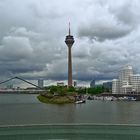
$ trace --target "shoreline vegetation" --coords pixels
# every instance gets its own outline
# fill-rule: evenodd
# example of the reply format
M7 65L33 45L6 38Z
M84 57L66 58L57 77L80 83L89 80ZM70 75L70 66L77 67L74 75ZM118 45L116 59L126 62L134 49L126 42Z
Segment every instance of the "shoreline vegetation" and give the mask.
M49 86L51 87L46 87L46 92L41 94L38 96L37 97L38 100L43 103L50 104L62 104L75 103L77 101L76 96L83 95L87 93L87 92L91 94L96 95L104 92L104 90L102 86L97 86L93 88L77 88L73 87L61 86Z
M49 86L51 87L47 87L46 91L43 93L39 93L41 94L37 96L37 98L40 102L48 104L61 104L78 103L85 103L82 101L91 100L95 100L112 101L140 101L140 94L110 94L112 93L107 91L109 91L108 89L104 89L102 86L98 86L91 88L78 88L62 86Z

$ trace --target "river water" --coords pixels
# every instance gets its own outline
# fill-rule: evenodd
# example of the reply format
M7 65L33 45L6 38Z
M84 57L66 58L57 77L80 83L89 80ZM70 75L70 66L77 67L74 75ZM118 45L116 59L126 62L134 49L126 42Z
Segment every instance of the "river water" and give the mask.
M84 104L75 104L57 105L40 103L37 99L36 96L38 95L20 94L0 94L0 125L12 125L45 124L62 124L66 123L75 124L83 123L96 124L139 124L140 126L140 102L132 101L129 102L125 101L104 101L94 100L88 101Z

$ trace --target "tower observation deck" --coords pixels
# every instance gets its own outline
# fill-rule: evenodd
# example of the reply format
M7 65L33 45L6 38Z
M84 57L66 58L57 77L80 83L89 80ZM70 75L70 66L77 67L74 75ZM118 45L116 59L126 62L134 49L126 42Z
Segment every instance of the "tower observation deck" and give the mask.
M73 36L71 35L70 24L69 22L69 33L66 37L65 42L68 47L68 86L72 86L72 59L71 50L72 46L74 43L75 42Z

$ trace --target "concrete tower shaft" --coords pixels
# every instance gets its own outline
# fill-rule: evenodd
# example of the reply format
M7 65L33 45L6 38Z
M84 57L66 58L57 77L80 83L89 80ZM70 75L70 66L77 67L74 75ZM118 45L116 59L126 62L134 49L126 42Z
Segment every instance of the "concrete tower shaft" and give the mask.
M71 50L72 46L74 43L74 39L70 32L70 22L69 24L69 35L66 36L65 42L68 47L68 86L72 86L72 57Z

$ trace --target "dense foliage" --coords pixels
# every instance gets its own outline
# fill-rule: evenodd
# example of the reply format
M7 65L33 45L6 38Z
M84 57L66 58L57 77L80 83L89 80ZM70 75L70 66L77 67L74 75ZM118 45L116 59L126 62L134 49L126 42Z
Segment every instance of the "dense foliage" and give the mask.
M104 86L96 86L92 88L88 88L88 93L91 94L99 94L104 92L105 91L103 87Z
M64 96L64 95L73 93L84 94L88 93L89 94L98 94L102 93L106 91L106 89L104 89L102 85L100 85L90 88L86 88L80 87L82 88L77 88L70 86L72 87L62 86L51 86L46 88L49 92L50 93L52 94Z
M104 92L106 90L102 87L104 86L99 86L101 85L90 88L79 88L77 91L78 94L87 94L85 93L92 94L99 94Z

